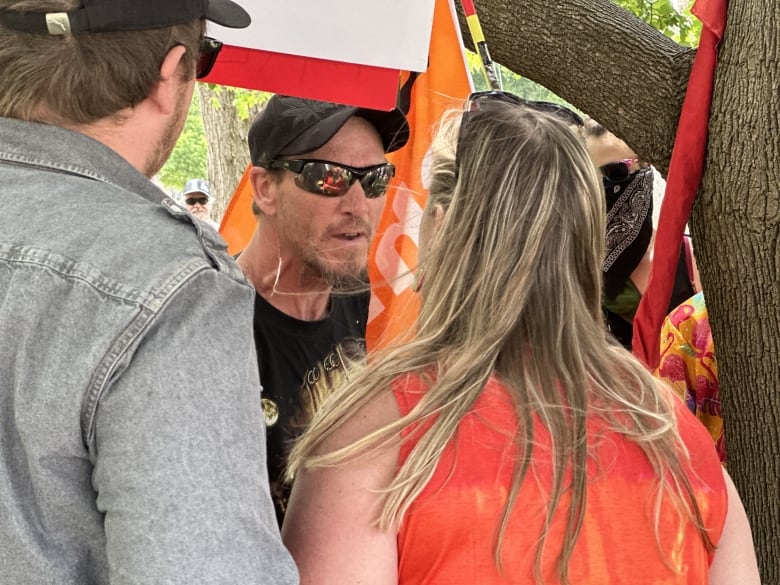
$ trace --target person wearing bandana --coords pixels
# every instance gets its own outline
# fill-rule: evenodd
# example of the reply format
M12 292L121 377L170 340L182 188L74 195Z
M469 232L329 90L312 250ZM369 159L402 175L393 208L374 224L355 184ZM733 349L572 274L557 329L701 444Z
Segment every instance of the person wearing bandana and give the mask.
M611 333L625 348L632 350L633 318L649 280L653 249L653 241L665 184L660 174L652 167L641 161L628 145L590 118L585 124L583 133L592 159L602 173L607 207L606 253L603 266L604 290L602 305L606 323ZM700 290L690 244L687 237L680 243L680 254L668 312Z

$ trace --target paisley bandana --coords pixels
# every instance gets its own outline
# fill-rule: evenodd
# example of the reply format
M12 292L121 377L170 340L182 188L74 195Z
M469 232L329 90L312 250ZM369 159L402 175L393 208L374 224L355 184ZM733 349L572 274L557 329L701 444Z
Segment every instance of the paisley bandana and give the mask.
M614 182L604 179L607 204L606 256L603 264L604 282L604 295L610 299L615 298L624 288L631 274L635 270L645 253L652 239L653 179L652 169L646 168L631 174L624 182Z

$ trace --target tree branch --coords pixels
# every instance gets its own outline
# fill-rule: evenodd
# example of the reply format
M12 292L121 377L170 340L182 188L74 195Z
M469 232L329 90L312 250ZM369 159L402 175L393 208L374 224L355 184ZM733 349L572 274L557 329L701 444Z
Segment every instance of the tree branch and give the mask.
M667 170L680 112L695 51L681 46L609 0L479 0L477 8L492 58L513 71L541 84L591 116L624 140L644 159L652 162L663 172ZM467 46L473 47L463 14L459 7L461 27Z

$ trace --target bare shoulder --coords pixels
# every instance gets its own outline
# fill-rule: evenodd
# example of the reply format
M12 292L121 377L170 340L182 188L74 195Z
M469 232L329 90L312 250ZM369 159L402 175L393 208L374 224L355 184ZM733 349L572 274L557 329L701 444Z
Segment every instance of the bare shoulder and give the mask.
M400 412L398 404L392 391L388 389L372 398L368 403L358 409L334 432L333 436L323 443L321 452L327 452L344 447L384 427L397 421L400 417Z
M759 573L750 525L740 497L735 486L725 469L723 471L728 493L728 510L722 534L709 571L710 585L760 585L761 581Z
M383 494L395 475L401 439L393 439L339 464L300 470L295 480L282 532L284 541L298 565L302 585L345 585L371 582L377 585L394 585L397 581L397 561L396 532L395 528L381 529L377 523L384 501ZM397 420L400 414L393 392L388 389L354 412L318 450L323 453L342 448Z

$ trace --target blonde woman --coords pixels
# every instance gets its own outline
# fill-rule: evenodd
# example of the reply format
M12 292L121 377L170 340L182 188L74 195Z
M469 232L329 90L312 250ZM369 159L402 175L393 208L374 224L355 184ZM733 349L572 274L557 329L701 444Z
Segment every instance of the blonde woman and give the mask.
M326 401L293 453L290 472L296 479L282 535L298 564L303 584L500 584L518 583L627 584L758 584L755 555L744 510L704 428L669 391L605 333L600 310L605 211L601 182L579 138L551 112L540 112L507 93L491 92L472 96L464 114L445 123L434 152L433 181L421 232L421 307L415 339L350 372L348 382Z

